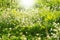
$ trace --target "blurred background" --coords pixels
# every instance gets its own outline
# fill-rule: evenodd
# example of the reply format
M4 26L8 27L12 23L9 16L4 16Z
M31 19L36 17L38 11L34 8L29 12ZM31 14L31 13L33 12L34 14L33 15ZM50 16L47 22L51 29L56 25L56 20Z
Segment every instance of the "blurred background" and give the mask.
M0 0L0 40L60 40L60 0Z

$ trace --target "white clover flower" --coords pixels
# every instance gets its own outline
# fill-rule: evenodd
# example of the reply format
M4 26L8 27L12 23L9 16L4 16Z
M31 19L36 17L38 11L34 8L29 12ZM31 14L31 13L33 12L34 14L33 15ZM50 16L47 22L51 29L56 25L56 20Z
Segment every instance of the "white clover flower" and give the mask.
M52 35L54 36L52 37L57 38L57 35L55 34Z
M28 33L27 31L26 34Z
M40 34L37 33L36 35L38 36Z
M12 28L9 28L10 31Z
M53 35L55 33L50 33Z
M54 29L52 30L57 32L59 30L56 29Z
M21 38L23 40L27 40L26 36L24 35L22 35Z
M41 38L40 37L36 37L36 40L41 40Z
M53 25L56 25L55 21L54 23L53 21Z
M56 24L59 25L59 23Z
M51 27L50 31L54 30L52 29Z

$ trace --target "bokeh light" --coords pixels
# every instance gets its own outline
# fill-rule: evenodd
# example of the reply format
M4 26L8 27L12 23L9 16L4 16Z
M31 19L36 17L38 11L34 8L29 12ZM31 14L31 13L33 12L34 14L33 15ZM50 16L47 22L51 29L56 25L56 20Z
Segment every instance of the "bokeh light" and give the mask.
M20 4L22 8L27 9L32 8L34 6L35 2L34 0L20 0L19 4Z

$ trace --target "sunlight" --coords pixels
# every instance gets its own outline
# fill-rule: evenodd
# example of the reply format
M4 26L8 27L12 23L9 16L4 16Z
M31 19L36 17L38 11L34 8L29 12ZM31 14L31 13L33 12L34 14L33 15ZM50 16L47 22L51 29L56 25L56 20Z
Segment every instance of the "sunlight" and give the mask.
M21 0L20 3L23 8L28 9L33 7L35 3L34 0Z

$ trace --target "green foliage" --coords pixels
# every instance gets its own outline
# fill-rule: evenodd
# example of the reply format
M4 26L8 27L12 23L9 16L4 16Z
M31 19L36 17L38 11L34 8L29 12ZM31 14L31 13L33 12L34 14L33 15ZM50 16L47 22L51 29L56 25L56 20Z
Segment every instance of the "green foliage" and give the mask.
M7 1L9 0L0 0L0 40L59 40L60 38L60 0L35 0L36 2L35 6L33 6L35 7L31 9L27 9L19 8L19 6L17 5L17 1L15 0L12 1L12 0Z

